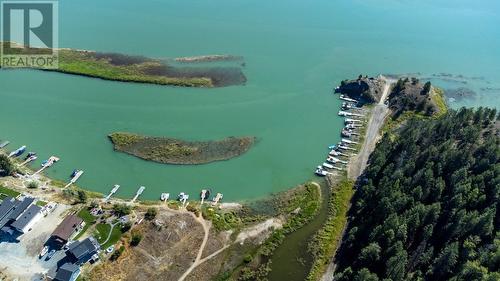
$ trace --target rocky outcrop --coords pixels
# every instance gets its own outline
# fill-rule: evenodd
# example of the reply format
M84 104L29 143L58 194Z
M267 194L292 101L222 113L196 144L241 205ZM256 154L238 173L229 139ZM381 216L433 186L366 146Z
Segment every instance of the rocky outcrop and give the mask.
M380 100L382 93L383 83L380 79L371 77L369 79L367 76L363 77L361 75L355 80L344 80L336 91L348 96L354 99L363 100L367 102L377 102Z

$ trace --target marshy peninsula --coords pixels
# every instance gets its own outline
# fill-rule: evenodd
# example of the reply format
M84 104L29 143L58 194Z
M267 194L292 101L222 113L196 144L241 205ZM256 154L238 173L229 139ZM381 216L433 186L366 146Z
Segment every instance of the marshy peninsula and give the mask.
M247 79L242 70L240 65L230 66L224 65L210 66L192 66L197 62L213 62L237 60L242 60L241 57L226 55L215 55L181 58L170 60L164 60L118 53L108 53L85 50L69 49L57 49L57 55L58 68L45 70L115 81L143 83L175 86L182 87L200 87L211 88L245 84ZM8 49L11 54L27 55L41 52L52 53L52 49L29 48L12 42L2 42L3 48ZM175 65L175 62L191 62L190 66ZM21 65L27 68L37 68L30 65Z
M129 154L150 161L167 164L202 164L234 158L248 151L256 140L254 137L229 137L221 140L209 141L188 141L164 137L152 137L123 132L116 132L108 136L113 145L115 150Z

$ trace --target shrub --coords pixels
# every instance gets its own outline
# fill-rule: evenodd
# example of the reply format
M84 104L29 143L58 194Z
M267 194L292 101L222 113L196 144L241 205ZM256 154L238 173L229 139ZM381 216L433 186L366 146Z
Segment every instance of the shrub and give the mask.
M145 219L150 221L156 218L158 212L157 208L151 207L150 209L149 207L145 215Z
M35 189L38 188L39 185L38 182L34 181L30 181L27 186L27 188L31 189Z
M113 209L114 213L118 216L123 216L127 215L131 213L131 207L125 204L115 204L114 206L113 204Z
M133 233L132 236L130 243L130 245L136 247L134 246L138 246L142 239L143 238L141 234L139 233Z

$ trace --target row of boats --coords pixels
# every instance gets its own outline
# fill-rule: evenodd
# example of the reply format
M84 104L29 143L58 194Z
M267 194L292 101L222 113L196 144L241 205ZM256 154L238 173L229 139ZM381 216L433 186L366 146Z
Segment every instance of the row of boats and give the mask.
M66 188L73 184L84 174L84 170L74 169L70 175L70 182L64 187ZM49 167L60 160L58 157L52 156L45 160L41 164L42 168L34 173L36 174ZM27 146L24 145L9 153L8 156L10 158L17 158L21 156L26 152ZM24 157L24 161L19 165L25 165L38 159L36 152L28 152L28 154ZM210 189L203 189L200 193L200 198L203 204L204 201L209 201L212 193ZM177 200L185 204L189 198L189 194L182 192L177 196ZM211 198L212 204L215 205L219 203L223 198L223 193L216 193L216 195ZM107 201L117 192L120 187L119 185L115 185L111 191L109 195L106 196L104 200ZM145 187L141 186L134 197L131 202L134 202L142 193L145 189ZM162 193L160 199L163 201L167 201L170 197L170 193ZM11 142L5 141L0 143L0 149L5 147Z
M51 156L47 159L41 162L41 168L33 174L37 174L45 169L50 167L61 159L55 156ZM36 152L28 152L24 157L22 161L18 166L23 166L34 161L38 159L38 156ZM20 158L27 150L27 145L22 145L22 146L8 154L8 158ZM73 184L83 175L84 171L82 170L74 169L70 176L70 181L66 187L68 187ZM5 141L0 144L0 148L6 147L10 143L9 141Z
M360 135L355 131L362 126L362 120L352 118L354 117L363 115L348 111L357 107L358 101L340 94L340 99L343 100L342 105L342 110L338 112L340 116L345 116L344 127L341 131L342 138L340 142L334 145L328 146L329 151L325 162L321 165L317 166L314 173L319 176L325 176L332 173L330 172L333 170L343 171L348 163L347 158L352 155L348 152L357 150L351 146L356 144L358 142L347 139L353 136Z
M200 193L200 199L203 205L204 200L205 201L206 201L210 200L211 190L209 189L202 189ZM186 203L189 198L189 194L182 192L177 196L177 200L184 204ZM220 202L223 198L223 194L221 193L216 193L216 194L211 200L213 205L214 205ZM161 201L168 201L170 197L170 193L162 193L160 197Z

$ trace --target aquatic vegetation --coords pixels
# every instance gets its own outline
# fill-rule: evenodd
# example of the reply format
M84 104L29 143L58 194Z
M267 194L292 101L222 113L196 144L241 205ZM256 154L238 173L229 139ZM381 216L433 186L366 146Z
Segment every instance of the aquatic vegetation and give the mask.
M116 81L146 83L186 87L220 87L234 85L240 85L246 83L246 78L240 67L230 67L226 66L210 67L200 67L196 66L184 67L169 65L163 61L140 56L132 56L115 53L102 53L84 50L66 49L58 49L58 68L46 70ZM26 48L16 48L15 51L19 54L30 54L33 50ZM1 42L6 46L7 42ZM37 48L37 53L41 50Z
M248 151L255 142L255 137L230 137L222 140L210 141L187 141L163 137L156 137L142 136L129 133L117 132L109 135L109 138L113 144L115 150L127 153L146 160L151 161L168 164L202 164L217 161L225 160L236 157Z
M329 214L328 219L309 244L309 249L313 256L313 263L306 280L319 280L324 271L338 247L342 233L347 223L347 215L349 208L351 199L354 193L354 182L345 179L334 187L328 204Z

